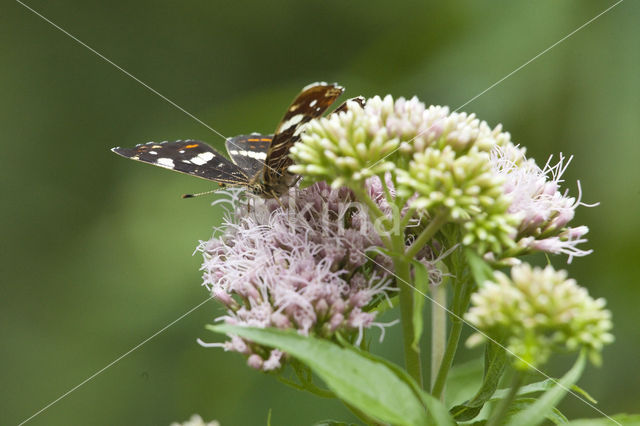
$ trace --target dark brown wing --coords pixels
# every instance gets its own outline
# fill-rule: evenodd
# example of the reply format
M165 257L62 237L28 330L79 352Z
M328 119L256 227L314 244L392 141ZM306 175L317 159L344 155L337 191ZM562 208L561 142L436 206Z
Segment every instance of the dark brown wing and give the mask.
M290 148L299 138L303 125L312 119L321 116L345 90L335 83L331 84L325 83L314 83L305 87L302 91L294 100L276 130L269 151L267 152L266 165L264 177L265 183L272 182L285 173L287 168L292 162L288 156Z
M241 169L204 142L193 140L156 143L152 142L138 145L133 148L112 148L113 152L124 157L158 166L204 179L220 183L236 185L249 185L248 178Z
M257 133L253 133L249 135L240 135L226 140L226 147L230 157L235 164L245 172L250 181L259 173L263 172L268 151L273 135L262 135Z
M344 112L348 111L348 103L351 102L355 102L360 105L363 109L366 103L366 99L362 96L356 96L358 97L351 98L344 102L337 108L333 111L332 110L331 114L337 113Z

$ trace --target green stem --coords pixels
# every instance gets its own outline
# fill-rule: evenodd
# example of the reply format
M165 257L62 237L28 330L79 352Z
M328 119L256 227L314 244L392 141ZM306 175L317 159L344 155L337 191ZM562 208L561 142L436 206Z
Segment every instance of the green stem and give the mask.
M468 304L470 296L470 289L469 282L466 278L465 280L454 282L454 295L452 303L451 329L442 361L440 364L438 372L432 388L432 395L437 398L442 398L446 380L454 358L458 346L459 340L463 326L462 316Z
M412 344L414 336L413 315L413 294L414 288L410 268L409 258L404 256L405 245L404 234L404 229L400 229L398 233L384 235L380 235L386 247L394 253L393 259L396 281L399 291L399 301L401 316L405 362L407 372L422 388L423 387L420 355L419 348L413 348ZM389 220L379 207L362 188L355 186L352 189L359 201L364 202L367 206L371 220L375 223L380 219L385 226L387 232L390 228Z
M436 233L442 226L446 221L449 215L442 213L440 213L433 218L430 222L428 226L424 229L405 252L405 256L412 260L419 251Z
M402 218L400 224L400 229L405 229L414 215L416 210L415 208L411 207L409 207L406 213Z
M350 188L356 195L359 201L361 201L365 203L372 214L374 218L383 218L386 224L387 220L386 216L379 207L363 189L355 186Z
M508 395L503 399L501 400L489 419L486 426L496 426L504 423L507 412L509 407L514 400L523 382L524 375L522 371L518 370L515 370L513 375L512 382Z
M446 310L442 307L447 305L447 292L444 281L442 284L432 289L433 298L432 301L432 334L431 357L431 388L433 388L438 371L442 363L445 351L446 337Z
M389 188L386 181L386 174L382 174L384 175L379 177L379 178L381 182L384 194L385 194L386 199L389 204L394 203L394 199L391 195Z
M394 232L392 228L393 224L380 208L362 188L356 186L352 188L359 201L364 202L367 206L372 222L383 221L385 235L379 232L386 247L392 252L397 286L399 290L399 301L401 316L405 365L407 372L422 389L423 385L422 371L419 347L412 347L415 333L413 321L414 299L414 289L413 280L411 275L410 262L414 255L407 256L405 252L405 229L401 228ZM421 233L421 240L425 244L444 222L444 218L437 218ZM383 176L383 188L389 203L393 202L390 193ZM420 241L416 240L414 244Z
M350 189L355 193L358 200L365 203L368 208L368 211L371 222L375 225L378 221L382 221L383 226L385 227L384 232L380 232L376 229L384 244L389 250L391 247L391 239L388 234L389 224L389 220L379 207L363 189L355 186Z
M401 314L401 320L403 335L403 342L405 362L406 369L410 376L417 382L422 389L423 386L420 353L419 347L417 348L412 345L414 336L413 315L413 309L414 285L413 287L410 271L410 265L406 258L397 255L394 259L394 266L396 278L396 282L399 289L399 302ZM402 244L403 240L401 236L400 243ZM396 253L398 248L394 247ZM398 239L396 238L396 246Z

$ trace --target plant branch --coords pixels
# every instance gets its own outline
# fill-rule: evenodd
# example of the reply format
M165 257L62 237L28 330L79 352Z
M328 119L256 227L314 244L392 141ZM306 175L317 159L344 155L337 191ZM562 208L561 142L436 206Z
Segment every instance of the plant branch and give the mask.
M355 193L357 198L367 206L368 214L375 228L377 222L381 220L384 227L384 233L380 232L376 229L386 248L390 249L392 248L391 239L388 234L389 224L388 218L380 208L362 188L355 186L351 186L350 189Z
M403 335L403 344L405 360L405 366L408 373L421 387L423 386L420 353L419 347L413 347L412 343L414 336L413 313L413 306L414 288L411 277L409 261L401 255L394 257L394 266L396 277L396 282L399 289L399 297L401 316L401 320Z
M487 423L486 426L496 426L504 423L505 417L507 415L509 407L514 400L523 382L524 373L519 370L515 370L513 375L512 382L509 392L505 398L501 400L492 414Z
M438 371L442 363L444 357L446 340L446 330L447 326L446 319L446 311L443 307L447 306L447 290L444 282L432 289L433 298L432 301L432 322L431 326L432 332L431 341L432 339L431 352L431 386L433 389Z
M446 221L449 216L445 213L439 213L431 220L429 224L419 235L405 252L405 256L410 259L414 258L421 248L433 237Z
M458 345L463 325L462 316L467 307L470 296L470 287L468 278L461 280L456 280L454 284L454 297L452 303L452 308L453 314L451 318L452 325L444 355L437 374L432 390L432 395L437 398L442 398L443 393L448 373L452 364Z
M406 214L402 217L400 224L400 229L405 229L414 215L416 211L417 210L413 207L408 207Z

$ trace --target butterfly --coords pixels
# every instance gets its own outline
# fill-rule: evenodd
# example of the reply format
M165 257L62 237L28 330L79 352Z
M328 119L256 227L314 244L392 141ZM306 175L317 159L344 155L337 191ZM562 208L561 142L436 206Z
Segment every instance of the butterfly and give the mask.
M301 92L292 102L273 134L265 135L257 133L237 136L227 139L225 145L231 160L226 158L206 143L195 140L181 140L169 142L139 144L132 148L112 147L113 152L124 157L216 182L222 186L229 185L239 185L264 198L277 198L297 182L297 177L287 171L292 162L288 155L294 143L299 140L306 123L315 118L322 116L325 112L343 92L343 88L335 83L331 84L321 82L311 84L303 88ZM347 111L347 101L332 113ZM364 98L358 97L351 99L364 107Z

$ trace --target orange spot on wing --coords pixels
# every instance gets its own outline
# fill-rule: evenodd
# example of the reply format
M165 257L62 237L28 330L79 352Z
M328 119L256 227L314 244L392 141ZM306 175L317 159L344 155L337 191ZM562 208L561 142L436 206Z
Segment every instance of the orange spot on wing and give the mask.
M189 144L191 145L187 145L183 148L189 149L194 148L198 146L198 144Z
M248 139L249 142L253 142L260 141L260 139Z
M260 139L260 141L263 141L268 142L272 140L269 138L264 138Z

